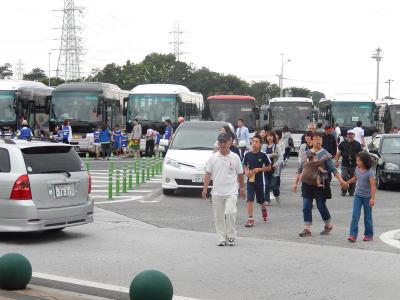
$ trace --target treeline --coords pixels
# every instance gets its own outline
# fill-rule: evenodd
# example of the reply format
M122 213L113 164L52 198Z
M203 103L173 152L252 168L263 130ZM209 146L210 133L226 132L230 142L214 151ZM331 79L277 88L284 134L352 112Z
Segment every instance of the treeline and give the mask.
M140 84L159 83L180 84L186 86L192 91L199 92L205 97L218 94L231 94L250 95L256 98L258 105L266 104L267 100L279 96L280 91L278 85L268 81L248 82L234 75L218 73L212 71L205 67L198 69L184 62L177 61L173 54L163 54L153 53L146 56L142 62L135 64L128 60L123 66L114 63L108 64L96 74L89 78L82 78L82 80L106 82L118 85L121 89L128 90ZM311 97L316 103L325 95L318 91L312 91L308 89L300 87L289 87L284 89L284 95L296 97ZM35 68L29 73L24 75L24 79L38 81L48 84L48 79L44 71L39 68ZM64 81L57 78L51 78L51 85L56 86Z

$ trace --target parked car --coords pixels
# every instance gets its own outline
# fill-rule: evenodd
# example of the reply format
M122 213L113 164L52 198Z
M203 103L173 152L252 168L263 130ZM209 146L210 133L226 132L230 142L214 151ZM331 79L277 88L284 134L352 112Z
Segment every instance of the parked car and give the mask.
M210 121L189 121L181 124L174 135L169 146L169 150L166 154L163 166L162 183L162 187L164 195L171 195L174 191L182 188L195 189L202 188L204 180L206 163L209 158L215 149L215 145L220 128L227 125L233 129L232 125L226 122ZM211 181L210 186L213 186Z
M376 180L378 189L384 190L389 184L400 184L400 135L396 134L382 134L376 136L368 146L368 150L376 162Z
M90 196L91 188L91 178L82 161L71 145L48 142L20 140L0 139L0 232L20 232L54 230L61 230L66 227L86 224L93 221L93 211L94 203Z

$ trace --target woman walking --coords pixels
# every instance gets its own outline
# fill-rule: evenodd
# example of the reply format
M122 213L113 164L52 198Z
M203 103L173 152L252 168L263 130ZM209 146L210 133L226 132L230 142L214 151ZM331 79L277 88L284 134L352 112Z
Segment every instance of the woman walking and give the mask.
M292 138L291 133L289 130L288 126L285 125L283 128L282 140L283 140L285 147L284 160L284 164L285 166L287 162L290 157L290 153L291 149L290 145L290 141L292 141Z
M262 152L266 153L269 158L271 162L271 171L265 173L265 191L266 201L269 205L271 201L271 190L278 204L280 203L280 198L279 179L281 170L281 166L283 162L283 154L277 140L277 135L272 131L268 131L266 134L266 144L262 146Z
M62 129L63 143L68 144L72 142L72 129L70 125L70 121L67 119L65 119L62 126Z

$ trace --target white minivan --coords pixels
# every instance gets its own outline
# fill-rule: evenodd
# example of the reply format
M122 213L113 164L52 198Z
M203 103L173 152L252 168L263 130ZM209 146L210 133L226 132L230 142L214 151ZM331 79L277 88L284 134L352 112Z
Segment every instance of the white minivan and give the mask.
M215 150L215 146L218 134L223 126L230 126L233 131L232 125L226 122L212 121L189 121L181 124L174 135L169 146L168 152L166 154L163 166L162 183L163 195L170 195L176 190L181 188L190 189L197 189L202 188L204 179L206 162ZM209 186L212 187L212 181Z

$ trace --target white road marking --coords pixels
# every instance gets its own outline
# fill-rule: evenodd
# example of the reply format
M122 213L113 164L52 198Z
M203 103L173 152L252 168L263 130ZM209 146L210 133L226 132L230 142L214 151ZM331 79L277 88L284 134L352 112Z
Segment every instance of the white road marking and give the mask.
M121 191L120 189L121 194L138 193L142 192L144 193L148 193L154 191L152 190L128 190L127 193L123 193L121 188ZM108 189L94 189L96 190L92 190L92 192L108 192ZM116 189L113 189L113 193L115 190Z
M400 229L396 229L398 230L394 230L383 233L380 235L380 239L385 243L389 245L400 249L400 240L395 238L396 235L400 235Z
M42 273L37 272L33 272L32 275L33 277L41 279L55 281L83 286L88 287L107 290L110 291L119 292L129 294L129 288L113 285L96 282L92 281L84 280L68 277L61 276ZM173 300L201 300L196 298L191 298L173 295Z

